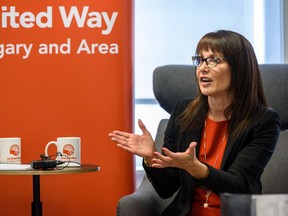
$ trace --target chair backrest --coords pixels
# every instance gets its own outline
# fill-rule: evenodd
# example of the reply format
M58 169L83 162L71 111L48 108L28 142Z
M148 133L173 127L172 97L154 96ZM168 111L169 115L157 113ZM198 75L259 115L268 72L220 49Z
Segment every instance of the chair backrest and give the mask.
M288 161L287 157L288 153L288 131L287 130L281 132L274 152L263 173L261 177L262 187L262 193L265 194L277 194L288 193L288 183L287 185L288 179Z
M166 65L164 66L158 67L154 70L153 77L153 88L154 94L161 107L170 114L176 102L182 99L196 96L197 88L194 70L195 72L194 66L182 65Z
M267 64L265 65L260 65L260 69L263 81L264 89L269 106L278 112L281 118L281 132L275 151L266 168L265 169L261 179L263 188L263 193L288 193L288 161L287 157L288 151L288 131L284 131L288 129L288 64ZM155 69L153 75L153 88L155 96L161 107L170 114L174 106L177 101L186 98L192 98L198 93L195 76L195 70L194 66L182 65L166 65ZM160 147L163 143L163 128L167 124L167 120L164 120L161 124L162 130L157 132L156 142L156 146Z

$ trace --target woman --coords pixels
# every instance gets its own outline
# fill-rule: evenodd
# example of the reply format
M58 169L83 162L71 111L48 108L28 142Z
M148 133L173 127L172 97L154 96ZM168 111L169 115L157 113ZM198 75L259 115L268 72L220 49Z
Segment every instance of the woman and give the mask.
M153 186L159 195L164 198L170 197L179 189L176 198L165 210L162 215L220 216L220 193L261 193L261 186L260 177L274 150L280 131L280 122L279 115L267 106L257 60L252 46L246 38L239 34L231 31L220 30L206 34L198 43L196 51L196 56L192 57L193 63L196 67L196 75L199 91L195 99L189 99L178 102L171 114L165 134L162 154L156 151L153 139L140 119L138 123L144 135L140 135L119 131L114 131L108 135L120 148L144 158L143 166Z

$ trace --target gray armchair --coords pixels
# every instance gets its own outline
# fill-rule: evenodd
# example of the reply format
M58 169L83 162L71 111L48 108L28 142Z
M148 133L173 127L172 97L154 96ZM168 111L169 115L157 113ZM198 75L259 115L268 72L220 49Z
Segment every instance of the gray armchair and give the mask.
M268 64L266 65L260 65L264 88L269 105L278 112L281 118L281 133L275 151L262 176L263 194L279 194L288 193L288 158L287 160L288 149L288 65L282 64ZM193 66L181 65L166 65L155 69L153 76L153 88L155 96L161 107L170 114L176 102L181 99L194 96L197 90ZM155 216L160 215L162 211L166 208L173 199L175 195L168 199L163 199L159 197L145 175L140 186L134 193L123 197L118 201L117 212L117 216ZM159 124L155 140L157 148L160 149L163 143L163 133L167 124L168 119L162 119Z

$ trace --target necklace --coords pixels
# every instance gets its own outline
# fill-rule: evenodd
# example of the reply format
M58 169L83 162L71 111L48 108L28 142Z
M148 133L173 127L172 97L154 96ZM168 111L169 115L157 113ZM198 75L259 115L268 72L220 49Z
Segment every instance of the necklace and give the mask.
M222 149L223 145L225 141L226 135L226 131L221 142L221 144L216 156L216 158L214 162L213 167L216 167L219 157L219 155ZM207 147L206 140L206 121L205 119L204 128L204 136L203 134L204 142L204 158L207 163L207 154L206 145ZM210 196L212 192L211 190L207 190L206 193L205 198L206 196L206 198L205 202L203 206L205 207L203 208L208 208L209 206L208 202L209 196Z

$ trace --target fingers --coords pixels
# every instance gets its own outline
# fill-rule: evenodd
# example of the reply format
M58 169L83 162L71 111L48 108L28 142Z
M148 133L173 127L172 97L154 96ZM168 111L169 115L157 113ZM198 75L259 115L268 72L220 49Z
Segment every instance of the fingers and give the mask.
M118 131L113 131L113 132L108 134L108 135L113 142L123 145L127 145L131 136L131 134L126 132Z
M141 119L138 119L138 125L139 127L143 133L144 134L150 134L150 132L149 132L144 124Z
M162 150L164 154L170 157L173 157L173 152L172 152L168 149L164 147L163 146Z
M108 134L109 137L114 138L121 140L126 140L130 138L131 136L131 134L126 132L118 131L113 131L113 132Z
M186 149L186 153L191 154L189 155L194 155L195 158L196 156L196 147L197 143L195 142L191 142L187 150Z
M156 168L163 168L167 167L164 162L159 159L154 159L153 158L151 167Z
M154 158L152 160L153 165L154 165L153 167L161 168L166 167L171 159L169 156L162 155L162 154L158 152L154 152Z
M191 142L189 146L189 148L193 148L196 147L197 143L198 142Z
M165 156L158 152L154 152L154 160L156 158L157 159L161 159L162 157L162 160Z
M118 137L129 138L130 138L131 134L132 133L129 133L121 131L113 131L113 132L108 134L109 136L113 136L113 135Z
M157 152L155 152L154 155L155 156L152 160L152 162L151 166L154 168L163 168L167 167L164 156Z

